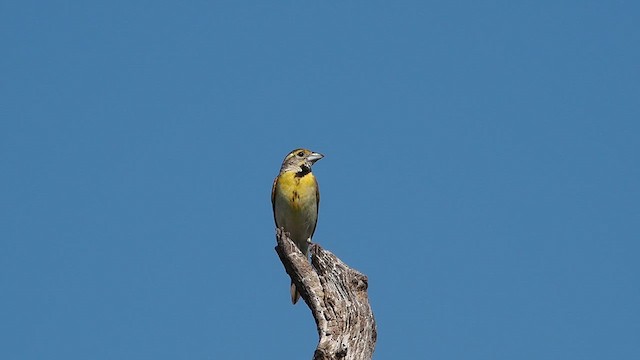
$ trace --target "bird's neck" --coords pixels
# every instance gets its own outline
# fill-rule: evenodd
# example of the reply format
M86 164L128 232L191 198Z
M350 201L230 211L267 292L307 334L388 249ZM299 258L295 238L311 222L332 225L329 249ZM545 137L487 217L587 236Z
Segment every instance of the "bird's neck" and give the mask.
M310 167L306 165L302 165L300 169L301 169L300 171L296 172L296 177L302 177L312 172Z

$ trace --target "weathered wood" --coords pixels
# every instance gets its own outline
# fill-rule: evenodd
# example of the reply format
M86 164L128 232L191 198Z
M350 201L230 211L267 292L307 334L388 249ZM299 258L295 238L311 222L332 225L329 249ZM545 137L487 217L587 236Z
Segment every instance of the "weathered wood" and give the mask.
M377 338L376 324L367 295L368 281L366 276L348 266L333 254L316 244L310 245L311 263L281 229L277 229L276 237L277 241L276 250L287 272L310 309L315 320L319 337L319 342L313 357L314 360L371 360Z

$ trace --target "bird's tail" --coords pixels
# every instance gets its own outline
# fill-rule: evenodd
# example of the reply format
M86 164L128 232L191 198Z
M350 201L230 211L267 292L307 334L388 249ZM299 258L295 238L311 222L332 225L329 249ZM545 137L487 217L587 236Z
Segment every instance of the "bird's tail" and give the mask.
M290 290L291 294L291 299L293 304L295 305L299 299L300 297L300 293L298 292L296 287L294 283L292 281L291 284Z

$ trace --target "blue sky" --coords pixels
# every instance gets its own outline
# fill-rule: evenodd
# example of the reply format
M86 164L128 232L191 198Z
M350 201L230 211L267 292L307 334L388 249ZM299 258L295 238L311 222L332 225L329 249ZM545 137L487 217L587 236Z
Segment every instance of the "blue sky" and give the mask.
M318 337L308 307L289 304L288 279L276 254L269 190L284 155L295 147L307 147L326 156L313 167L323 193L315 241L369 276L371 301L379 326L375 359L640 359L639 185L640 181L640 48L639 5L621 1L282 2L18 1L0 4L0 100L0 337L1 359L310 359Z

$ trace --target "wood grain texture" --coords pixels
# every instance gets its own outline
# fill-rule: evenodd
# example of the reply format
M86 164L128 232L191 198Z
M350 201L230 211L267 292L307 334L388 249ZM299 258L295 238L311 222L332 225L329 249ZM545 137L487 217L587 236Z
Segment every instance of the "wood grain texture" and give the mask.
M367 294L368 278L363 274L351 268L330 252L315 244L310 245L311 263L281 229L277 229L276 236L277 243L276 250L285 268L304 300L311 310L317 326L319 341L313 356L313 360L368 360L372 359L377 337L376 325Z

